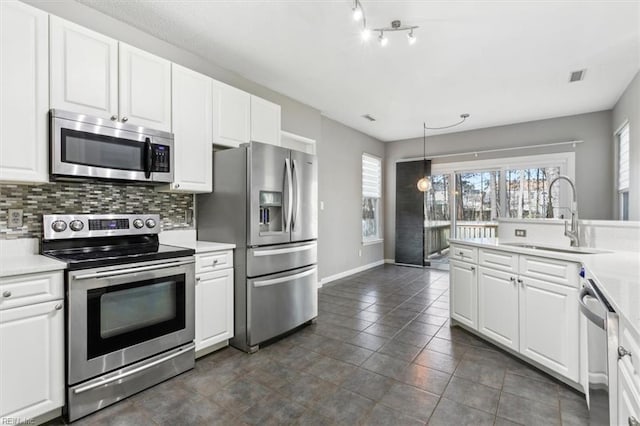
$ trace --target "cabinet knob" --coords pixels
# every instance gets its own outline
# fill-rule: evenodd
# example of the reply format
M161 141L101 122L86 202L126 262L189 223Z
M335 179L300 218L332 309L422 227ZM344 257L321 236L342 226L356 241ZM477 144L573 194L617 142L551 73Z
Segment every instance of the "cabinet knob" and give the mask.
M201 278L202 277L197 277L196 280L196 282L200 282Z
M220 261L218 259L214 259L213 262L214 265L218 263Z
M627 350L627 349L622 346L619 346L617 350L618 354L618 359L621 359L626 356L632 357L632 352Z
M519 284L523 284L523 280L519 278L518 277L517 281Z
M632 416L631 415L628 419L628 425L631 426L640 426L640 422L636 417Z
M458 255L462 257L464 257L464 252L458 252Z
M123 117L121 121L123 122L127 122L128 121L128 117Z
M117 121L118 118L117 115L113 115L110 117L111 121Z
M55 310L59 310L58 311L62 309L62 305L63 304L59 303L55 305Z
M511 277L508 279L512 282L515 282L516 281L515 277Z
M176 183L175 185L174 183L174 186L176 189L180 187L180 184Z
M472 272L476 270L477 269L473 266L471 266L470 269Z
M3 297L7 298L11 297L12 293L9 291L4 291L3 293Z

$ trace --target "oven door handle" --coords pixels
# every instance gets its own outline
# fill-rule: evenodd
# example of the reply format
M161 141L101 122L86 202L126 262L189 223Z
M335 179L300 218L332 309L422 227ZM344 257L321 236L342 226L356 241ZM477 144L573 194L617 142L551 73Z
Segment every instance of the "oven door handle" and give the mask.
M128 377L146 370L160 364L182 355L186 352L195 348L195 344L192 344L179 351L147 364L109 378L74 389L74 394L80 394L116 381L122 380Z
M82 275L78 275L73 278L75 280L80 280L100 278L109 277L127 274L142 272L153 270L162 269L195 263L192 259L187 261L179 261L148 266L131 268L122 269L111 271L100 272Z

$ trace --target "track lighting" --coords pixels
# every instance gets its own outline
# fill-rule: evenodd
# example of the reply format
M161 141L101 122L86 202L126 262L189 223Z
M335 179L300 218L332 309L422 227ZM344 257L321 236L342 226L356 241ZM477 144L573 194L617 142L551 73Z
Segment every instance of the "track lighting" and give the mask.
M381 47L383 47L387 46L388 42L389 41L387 37L384 36L384 32L382 31L380 31L380 36L379 34L378 40L380 44Z

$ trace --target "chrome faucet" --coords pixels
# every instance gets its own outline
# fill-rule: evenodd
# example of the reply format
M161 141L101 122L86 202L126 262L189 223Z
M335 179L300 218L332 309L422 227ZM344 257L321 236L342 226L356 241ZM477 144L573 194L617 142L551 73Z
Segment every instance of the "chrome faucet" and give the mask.
M573 197L572 205L571 210L571 229L569 230L567 229L568 221L564 221L564 235L570 239L570 245L573 247L579 247L580 245L578 222L577 197L577 193L576 189L575 184L570 177L564 175L560 175L551 181L548 188L549 196L551 196L551 189L554 183L560 180L566 180L570 185L572 189Z

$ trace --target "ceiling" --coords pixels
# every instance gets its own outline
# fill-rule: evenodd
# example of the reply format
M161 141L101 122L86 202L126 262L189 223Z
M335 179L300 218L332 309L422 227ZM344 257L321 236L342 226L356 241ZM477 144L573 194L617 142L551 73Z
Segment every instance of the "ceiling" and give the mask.
M370 27L389 26L391 20L398 19L409 25L418 25L416 45L409 46L404 33L389 34L389 45L381 49L375 36L365 44L359 36L360 27L351 17L351 0L254 0L250 1L138 0L77 0L83 3L265 86L318 109L327 116L381 140L388 141L422 136L422 123L435 128L457 121L461 112L472 114L465 124L448 131L459 131L609 109L613 106L640 67L640 1L447 1L361 0ZM587 68L585 81L568 84L569 72ZM378 120L370 122L361 117L369 113Z

